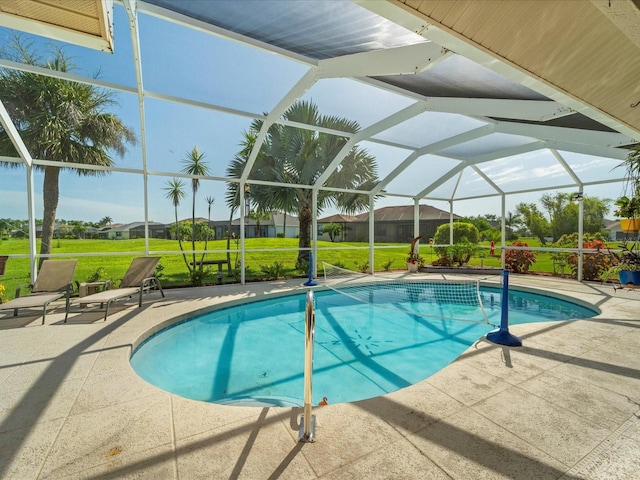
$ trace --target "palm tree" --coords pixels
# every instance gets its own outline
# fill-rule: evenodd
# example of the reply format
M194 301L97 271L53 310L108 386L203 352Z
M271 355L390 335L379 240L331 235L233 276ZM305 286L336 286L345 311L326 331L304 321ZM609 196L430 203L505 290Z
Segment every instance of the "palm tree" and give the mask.
M215 202L215 198L208 195L205 199L208 205L208 214L207 221L208 219L205 241L205 250L207 249L208 243L211 219L211 212L212 206ZM214 238L215 240L215 235Z
M23 71L4 69L0 72L0 96L31 156L36 159L59 162L60 166L35 166L44 171L43 192L43 227L40 255L50 254L59 196L59 174L65 168L64 163L71 163L109 167L113 165L112 152L122 157L126 151L126 144L136 144L135 132L123 124L115 114L105 112L108 108L116 106L115 93L88 85ZM9 51L0 52L0 56L19 62L62 72L72 72L75 68L62 49L54 49L47 61L42 60L33 52L31 44L23 41L19 36L12 40ZM17 153L5 130L0 128L0 155L17 157ZM100 176L106 173L102 170L73 169L80 176ZM20 164L3 163L15 167Z
M261 229L261 221L267 221L271 219L272 213L256 208L247 215L251 219L255 220L256 224L255 226L256 230L256 234L255 235L258 239L261 235L260 231Z
M105 216L98 222L98 226L103 227L109 225L113 222L113 219L111 217L107 216Z
M182 162L184 166L182 173L199 176L205 176L209 174L208 166L204 161L205 154L199 151L198 147L195 145L191 152L188 152L186 158ZM196 265L195 242L196 236L195 215L196 195L199 188L200 182L199 178L192 178L191 184L192 188L192 251L194 270ZM202 273L203 267L202 263L200 261L200 272Z
M520 213L508 212L507 213L504 218L505 224L509 231L509 235L513 234L514 229L521 225L523 221L522 215Z
M167 187L164 188L167 192L166 196L172 203L174 207L175 219L175 226L176 236L178 240L180 250L183 252L182 255L188 270L191 274L191 269L187 259L181 242L181 237L178 216L178 211L177 209L180 204L180 200L185 197L184 185L182 181L181 181L174 178L166 183Z
M230 162L227 168L227 172L230 177L240 178L243 172L248 158L256 142L257 134L256 130L250 130L242 132L243 139L240 145L242 148L234 157ZM235 212L239 208L240 196L239 183L229 182L227 185L227 191L225 195L225 201L230 210L227 240L227 258L228 274L232 275L232 269L238 268L236 264L232 268L231 259L230 247L233 217Z
M249 177L259 180L312 186L338 154L347 142L348 138L321 132L297 128L289 125L274 124L270 128ZM297 214L300 224L298 263L308 262L312 219L312 189L279 187L264 185L252 185L252 201L263 211L279 210L285 213ZM369 190L378 182L376 160L362 148L354 146L326 182L327 186L352 190ZM355 134L360 128L357 122L333 116L321 116L316 105L311 102L298 101L284 113L283 119L291 121ZM331 204L346 213L355 213L368 207L368 197L364 195L319 190L317 204L318 213ZM227 171L230 176L237 176L244 166L251 150L246 150L255 139L262 126L262 121L256 120L251 125L249 133L245 134L244 148L231 163ZM227 202L236 198L237 184L229 184Z

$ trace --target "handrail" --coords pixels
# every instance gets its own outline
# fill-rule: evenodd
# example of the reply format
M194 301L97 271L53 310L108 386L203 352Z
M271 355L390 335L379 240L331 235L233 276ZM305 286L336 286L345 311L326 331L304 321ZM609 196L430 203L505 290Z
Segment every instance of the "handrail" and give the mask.
M314 298L313 293L310 289L307 293L305 315L305 354L304 377L304 409L299 434L299 441L309 442L313 442L315 437L315 417L312 413L312 386L313 358L315 327L315 321Z

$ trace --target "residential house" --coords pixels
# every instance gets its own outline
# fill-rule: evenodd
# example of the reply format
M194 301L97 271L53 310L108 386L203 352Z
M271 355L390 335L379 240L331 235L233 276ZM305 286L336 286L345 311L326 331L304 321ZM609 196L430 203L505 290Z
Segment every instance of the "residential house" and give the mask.
M77 224L69 223L55 223L54 226L53 239L68 238L89 239L97 237L98 229L92 227L78 226ZM36 238L41 238L43 227L42 225L36 225ZM17 231L14 236L17 238L22 238L28 236L27 231Z
M98 229L97 234L98 238L103 239L115 238L115 233L108 233L115 229L117 229L124 226L124 224L119 223L115 223L113 224L107 225Z
M133 222L128 224L113 224L102 228L99 232L100 239L101 238L120 240L139 238L144 238L144 222ZM166 232L168 227L164 224L156 222L149 222L149 238L166 238L167 234Z
M163 223L155 222L149 222L148 224L149 238L156 238L163 239L170 238L170 226ZM129 230L129 238L144 238L145 234L145 227L144 222L136 222Z
M268 219L257 219L249 217L245 218L245 234L246 238L275 238L279 236L286 238L297 238L299 235L299 226L298 217L282 213L271 213ZM210 224L216 234L216 239L225 238L226 233L229 229L229 221L212 221ZM231 233L237 238L239 238L240 232L240 219L233 219L231 226Z
M605 220L605 228L609 233L609 241L634 241L638 239L638 232L624 232L621 227L619 219L614 220Z
M374 237L376 242L387 242L396 243L410 242L414 236L414 206L397 206L383 207L374 211L375 228ZM342 241L365 242L369 240L369 212L354 216L339 215L332 215L318 220L319 239L330 241L329 235L322 232L322 226L331 223L339 223L342 227L342 234L336 239ZM428 238L434 235L437 227L450 221L450 213L428 205L419 205L419 233ZM454 214L453 220L461 217Z

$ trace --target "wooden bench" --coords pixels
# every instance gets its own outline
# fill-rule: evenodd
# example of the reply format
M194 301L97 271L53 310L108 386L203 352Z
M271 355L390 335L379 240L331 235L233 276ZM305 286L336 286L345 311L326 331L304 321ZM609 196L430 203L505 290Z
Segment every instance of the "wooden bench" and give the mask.
M222 266L228 264L228 261L225 259L221 260L209 260L199 261L195 263L199 266L204 265L218 265L217 280L218 285L222 284L223 275ZM194 265L192 261L190 265Z

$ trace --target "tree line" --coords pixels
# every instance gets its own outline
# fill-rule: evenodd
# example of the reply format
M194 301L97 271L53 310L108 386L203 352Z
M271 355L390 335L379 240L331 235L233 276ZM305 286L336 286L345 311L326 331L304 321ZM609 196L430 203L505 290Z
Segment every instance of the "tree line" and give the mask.
M543 245L549 240L554 243L565 235L570 235L578 231L579 211L579 204L570 193L557 192L542 194L538 203L519 203L513 212L507 212L505 219L507 238L513 241L522 236L530 236L537 237ZM583 233L588 234L606 236L605 222L612 200L589 196L585 195L581 201L583 205ZM475 225L478 229L483 240L491 240L498 241L501 236L501 220L497 215L488 214L474 217L465 217L459 220Z

